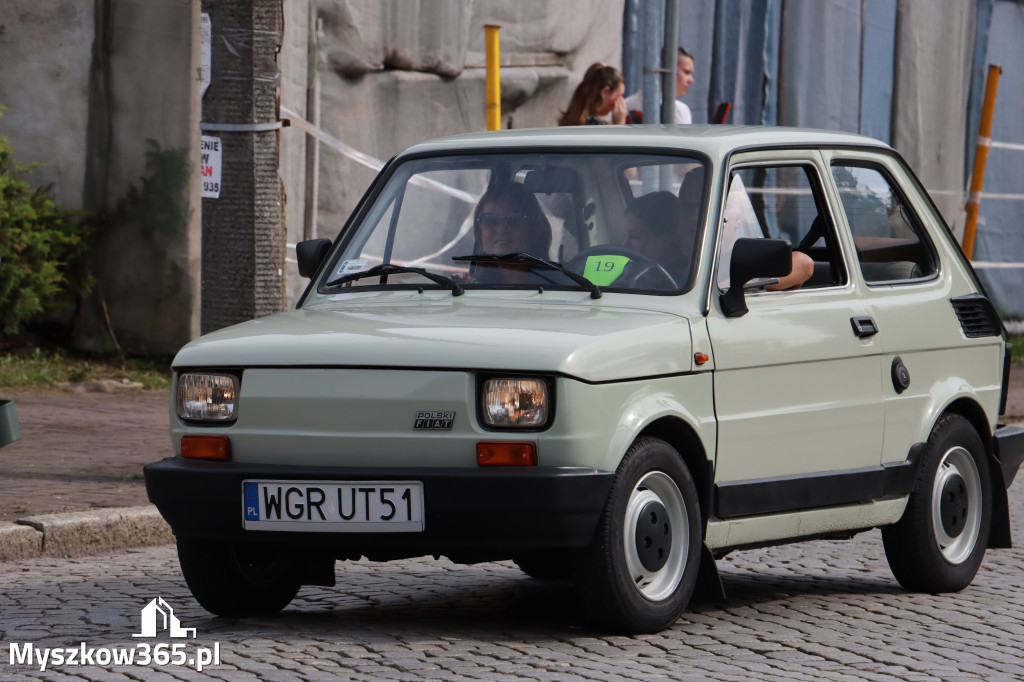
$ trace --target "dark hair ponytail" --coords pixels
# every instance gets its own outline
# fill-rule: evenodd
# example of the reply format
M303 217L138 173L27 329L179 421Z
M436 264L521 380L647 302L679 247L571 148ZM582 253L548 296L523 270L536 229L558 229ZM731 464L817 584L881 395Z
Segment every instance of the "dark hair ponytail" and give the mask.
M605 87L615 90L625 80L617 68L597 61L589 67L582 80L575 90L566 110L562 112L558 120L559 126L583 125L587 117L601 102L601 93Z

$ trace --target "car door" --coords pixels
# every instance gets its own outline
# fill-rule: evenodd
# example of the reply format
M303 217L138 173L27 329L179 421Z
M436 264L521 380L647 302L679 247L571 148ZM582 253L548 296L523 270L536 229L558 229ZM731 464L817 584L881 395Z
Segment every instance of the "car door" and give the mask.
M925 440L939 411L945 407L941 401L969 386L974 399L986 402L991 414L997 412L999 387L990 368L998 365L1003 351L998 320L989 302L952 275L956 265L950 258L942 268L938 251L925 226L929 208L902 166L892 156L861 150L831 150L823 153L835 181L839 224L846 223L855 255L854 278L863 280L877 327L880 351L878 371L881 379L885 416L883 463L906 461L913 445ZM970 325L989 321L980 332Z
M847 259L823 185L827 171L819 152L813 150L748 153L733 156L719 237L717 271L708 323L715 363L714 391L718 433L716 468L716 515L720 518L805 509L878 497L883 420L877 346L866 301L850 277ZM741 317L726 317L718 302L718 293L728 287L728 258L737 236L783 238L814 260L814 274L798 288L785 291L749 290L745 296L749 311Z

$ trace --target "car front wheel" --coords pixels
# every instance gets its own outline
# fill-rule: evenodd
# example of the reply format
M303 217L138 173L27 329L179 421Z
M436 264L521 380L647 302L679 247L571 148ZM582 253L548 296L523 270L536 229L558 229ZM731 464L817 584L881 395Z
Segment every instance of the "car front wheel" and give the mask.
M882 535L887 559L894 576L908 590L933 593L959 591L971 583L981 564L988 541L991 518L990 477L986 452L978 434L965 418L953 414L942 417L934 428L919 466L915 487L903 516L896 524L883 528Z
M177 543L179 561L186 583L199 604L212 613L228 617L274 615L290 603L301 585L301 563L292 551L268 545L243 545L185 538L178 538Z
M698 498L694 481L678 452L661 439L641 438L633 444L620 465L594 539L576 566L575 578L585 605L600 624L614 630L630 634L657 632L671 625L686 607L695 587L699 564L701 536Z

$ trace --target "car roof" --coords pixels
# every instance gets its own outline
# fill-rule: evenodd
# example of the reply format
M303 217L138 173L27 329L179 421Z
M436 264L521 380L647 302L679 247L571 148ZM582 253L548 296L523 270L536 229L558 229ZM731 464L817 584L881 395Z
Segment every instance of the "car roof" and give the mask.
M722 158L737 150L778 146L799 147L840 146L870 147L891 151L889 145L869 137L850 133L793 127L710 125L667 126L663 125L591 125L513 130L463 134L425 141L407 148L399 156L482 150L520 150L533 147L590 148L620 147L637 149L692 150L705 153L712 158Z

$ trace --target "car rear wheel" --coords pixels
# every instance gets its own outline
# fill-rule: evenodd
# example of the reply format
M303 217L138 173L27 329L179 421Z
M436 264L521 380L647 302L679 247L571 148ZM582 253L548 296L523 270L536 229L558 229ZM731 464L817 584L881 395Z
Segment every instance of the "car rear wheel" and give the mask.
M212 613L228 617L274 615L291 602L301 585L302 565L293 551L268 545L247 545L183 538L177 540L179 561L186 583L199 604Z
M658 632L671 625L687 606L694 590L699 566L701 535L698 497L693 479L677 451L661 439L641 438L632 445L620 466L594 539L575 567L575 579L586 607L601 625L626 634Z
M933 429L918 469L917 479L906 510L899 522L883 529L882 534L887 559L894 576L908 590L935 593L961 590L971 583L981 564L988 541L991 518L990 477L986 452L978 434L966 419L958 415L945 415Z

